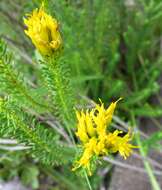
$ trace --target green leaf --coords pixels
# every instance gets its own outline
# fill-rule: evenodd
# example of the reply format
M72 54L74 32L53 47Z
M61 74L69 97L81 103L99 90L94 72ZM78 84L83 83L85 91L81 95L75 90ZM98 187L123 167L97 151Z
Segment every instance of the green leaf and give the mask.
M135 104L139 105L137 104L142 103L142 101L144 101L153 94L156 94L154 93L158 92L159 88L160 88L158 84L156 83L153 84L153 85L146 88L137 92L134 92L125 99L124 105L126 106L130 106Z
M136 116L140 116L153 117L161 117L162 115L162 110L161 106L154 106L154 107L150 105L146 104L145 105L138 108L134 108L133 111Z
M38 179L39 171L38 167L34 165L31 165L27 164L23 169L22 173L21 174L21 179L24 185L29 186L33 187L31 188L33 189L37 189L39 187L39 183Z
M148 152L153 148L159 150L161 150L162 148L162 144L161 146L160 141L162 141L162 131L158 131L158 132L153 133L149 138L143 141L143 143L142 143L147 153Z

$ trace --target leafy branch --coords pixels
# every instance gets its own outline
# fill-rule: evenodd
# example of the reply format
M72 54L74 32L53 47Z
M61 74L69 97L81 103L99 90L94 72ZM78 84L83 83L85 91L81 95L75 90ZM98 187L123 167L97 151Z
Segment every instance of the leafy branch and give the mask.
M41 161L46 164L56 164L58 165L67 163L72 160L74 152L75 151L71 148L61 145L59 141L58 140L58 136L48 129L44 129L44 126L40 125L39 123L35 123L34 127L28 125L24 119L23 120L24 116L22 115L22 111L17 109L16 112L14 108L14 103L8 100L5 100L1 99L0 102L0 115L1 121L6 121L1 128L0 132L2 136L3 135L8 136L8 137L17 139L19 143L25 143L25 145L32 147L29 150L35 158L40 160ZM26 115L26 119L28 118L28 121L29 119Z

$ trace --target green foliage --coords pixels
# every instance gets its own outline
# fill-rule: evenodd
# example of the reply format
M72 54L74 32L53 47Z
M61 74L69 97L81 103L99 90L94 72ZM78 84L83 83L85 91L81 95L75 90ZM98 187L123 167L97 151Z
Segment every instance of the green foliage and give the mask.
M147 104L143 106L141 107L143 108L137 109L139 108L134 109L134 111L135 115L140 116L140 115L148 117L160 117L162 113L162 111L161 106L157 106L155 107L154 105L154 107Z
M65 56L68 61L69 59L73 74L76 79L75 84L78 88L79 93L86 93L93 99L98 100L98 97L102 98L106 103L109 98L117 98L120 96L124 97L124 103L119 107L123 110L129 112L131 105L131 110L135 109L139 111L141 116L143 112L139 110L144 108L141 106L154 94L159 93L159 86L157 80L161 73L162 64L159 39L161 34L161 26L157 23L161 21L162 15L159 11L161 4L154 1L147 2L143 1L134 2L133 5L128 5L123 1L110 1L103 0L102 3L98 0L86 1L88 2L80 1L76 4L73 0L68 3L64 1L53 2L55 1L49 1L51 12L52 14L55 8L55 13L61 21L61 27L63 31L65 46Z
M22 74L17 72L13 67L13 61L14 63L13 56L7 50L7 48L4 42L1 39L0 44L0 75L1 89L2 95L10 94L10 96L16 100L17 100L17 104L22 107L28 108L32 107L32 108L37 110L37 112L47 111L48 107L49 106L39 103L42 102L41 98L38 100L39 95L35 93L34 95L34 90L29 87L26 83L22 76Z
M28 186L31 185L32 189L37 189L39 187L39 183L38 178L39 172L38 167L37 167L33 165L26 165L23 169L22 173L21 174L21 179L24 185Z
M9 180L16 177L17 176L18 176L22 166L25 162L25 157L26 155L22 152L13 152L3 151L1 150L0 152L2 156L1 155L0 164L1 165L0 172L0 178L1 182L3 180Z
M127 121L131 120L131 113L137 117L162 117L161 100L158 105L154 105L151 101L152 96L159 97L160 86L158 80L162 72L162 60L161 41L162 27L161 23L162 15L162 2L159 0L141 0L133 1L132 5L127 4L126 1L102 0L71 0L67 1L63 0L54 1L54 0L45 1L47 10L59 20L61 33L62 33L64 49L50 58L42 59L23 32L24 28L22 19L24 15L40 5L41 0L26 1L16 0L12 1L6 0L0 2L0 20L1 24L0 33L0 96L2 97L0 105L0 138L6 138L17 139L19 143L30 148L23 151L20 157L12 154L7 156L7 160L0 161L5 166L4 170L0 170L0 174L6 179L19 175L20 169L18 165L26 164L21 171L20 177L24 184L37 188L39 186L38 181L40 171L50 176L58 185L58 189L88 189L85 179L80 178L70 171L71 163L74 158L75 151L71 144L67 144L65 137L69 132L71 140L75 137L72 133L75 128L75 106L84 107L81 97L87 96L95 101L101 98L103 102L109 104L111 99L117 99L122 96L124 99L119 106L119 115ZM148 153L151 148L161 149L161 131L157 131L141 144ZM100 181L99 177L90 180L94 185L93 189L98 189ZM62 132L59 134L51 128L51 124L59 123L55 127ZM11 175L7 174L10 170L7 166L13 168ZM26 158L32 156L33 163ZM11 162L14 162L18 169L14 168ZM35 168L35 162L41 164ZM54 166L59 164L59 168Z
M64 59L59 59L55 54L53 57L49 57L45 62L43 60L42 63L42 74L44 81L44 83L49 92L50 96L51 94L51 99L54 105L55 109L55 110L54 114L59 116L62 121L69 121L67 122L73 121L74 117L74 100L73 89L70 83L70 75L68 67L65 65L67 64Z
M157 150L161 150L162 147L160 143L162 140L162 131L157 131L159 132L156 132L149 137L150 138L143 141L143 146L146 152L149 153L149 151L153 148Z
M9 101L1 100L1 103L0 112L2 120L6 120L6 121L2 126L0 131L1 135L5 135L5 136L17 139L20 143L25 143L28 147L29 145L29 150L33 155L36 159L40 159L43 163L48 164L59 164L68 163L73 157L73 151L71 148L67 148L59 144L58 144L57 140L56 135L52 133L52 131L45 129L38 122L38 124L33 122L34 127L30 126L28 126L25 122L24 117L27 121L31 121L30 120L26 115L26 119L23 115L21 110L17 109L15 112L14 107L15 106L13 102L11 104Z

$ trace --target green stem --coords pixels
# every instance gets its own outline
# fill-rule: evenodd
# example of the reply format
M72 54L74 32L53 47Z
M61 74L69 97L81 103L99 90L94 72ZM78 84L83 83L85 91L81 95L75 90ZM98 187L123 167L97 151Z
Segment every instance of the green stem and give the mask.
M64 120L65 126L69 134L71 139L74 146L77 147L74 145L76 145L72 132L70 128L68 127L69 125L66 120L65 122Z
M134 87L134 91L137 92L138 91L138 87L135 73L133 71L132 74L132 78Z
M50 90L55 90L57 94L56 95L59 100L61 109L60 108L60 112L63 112L64 120L65 121L63 121L71 139L74 145L75 145L75 141L71 130L69 126L72 121L73 118L71 117L72 113L71 113L72 111L68 105L67 105L66 101L68 94L64 91L66 87L66 84L62 83L65 81L61 80L62 78L64 73L62 73L61 67L58 63L57 59L59 59L56 57L52 57L47 60L49 67L49 69L53 77L54 87ZM54 100L55 102L55 98L54 96Z
M50 69L53 75L54 83L57 94L57 98L59 98L60 102L60 104L63 110L62 110L65 115L64 117L68 120L72 119L70 117L70 111L72 110L69 110L68 105L67 105L65 100L67 99L66 95L64 91L64 90L66 86L67 85L62 83L64 82L61 80L64 74L64 72L63 74L59 65L58 64L58 60L56 60L60 58L51 57L49 60L49 65L51 69Z
M55 87L53 88L55 89L57 93L57 98L58 96L59 100L62 110L65 115L64 123L72 141L76 149L76 146L74 138L71 130L69 126L69 125L73 123L72 121L71 114L70 112L72 111L68 106L66 103L67 95L64 91L66 84L63 84L63 81L61 79L63 76L63 74L60 67L57 62L57 58L51 57L51 58L47 60L49 65L49 67L52 73ZM89 189L92 190L92 188L90 184L87 174L85 170L85 176Z
M89 188L89 190L92 190L92 186L91 185L86 171L84 169L84 174Z
M141 155L144 159L143 160L144 166L147 172L150 179L151 184L154 190L161 190L159 185L154 175L151 167L150 164L146 158L145 160L146 155L145 151L142 145L140 138L140 134L137 127L136 128L137 132L135 136L136 137L136 141L139 147L139 150ZM134 114L132 112L132 121L134 126L136 126Z

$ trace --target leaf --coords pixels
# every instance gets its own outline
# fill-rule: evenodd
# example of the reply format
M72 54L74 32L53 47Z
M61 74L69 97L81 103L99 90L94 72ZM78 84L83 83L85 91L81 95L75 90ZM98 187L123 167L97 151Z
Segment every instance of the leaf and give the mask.
M133 105L134 104L138 104L140 103L149 97L153 94L155 94L159 89L160 88L158 84L156 83L153 84L153 85L146 88L140 91L136 92L133 92L130 96L129 95L127 99L125 99L124 105L127 106Z
M23 169L22 173L21 174L21 179L24 185L29 186L33 187L31 188L33 189L37 189L39 187L39 183L38 179L39 171L38 167L34 165L31 165L27 164Z
M142 142L144 143L142 143L147 153L148 152L150 152L148 151L152 149L151 148L157 149L160 150L162 149L162 144L161 146L160 141L162 141L162 131L157 131L159 132L156 132L153 134L147 139Z
M140 116L153 117L161 117L162 115L162 108L158 106L154 106L154 107L147 104L145 104L145 105L138 108L134 108L133 111L136 116Z

